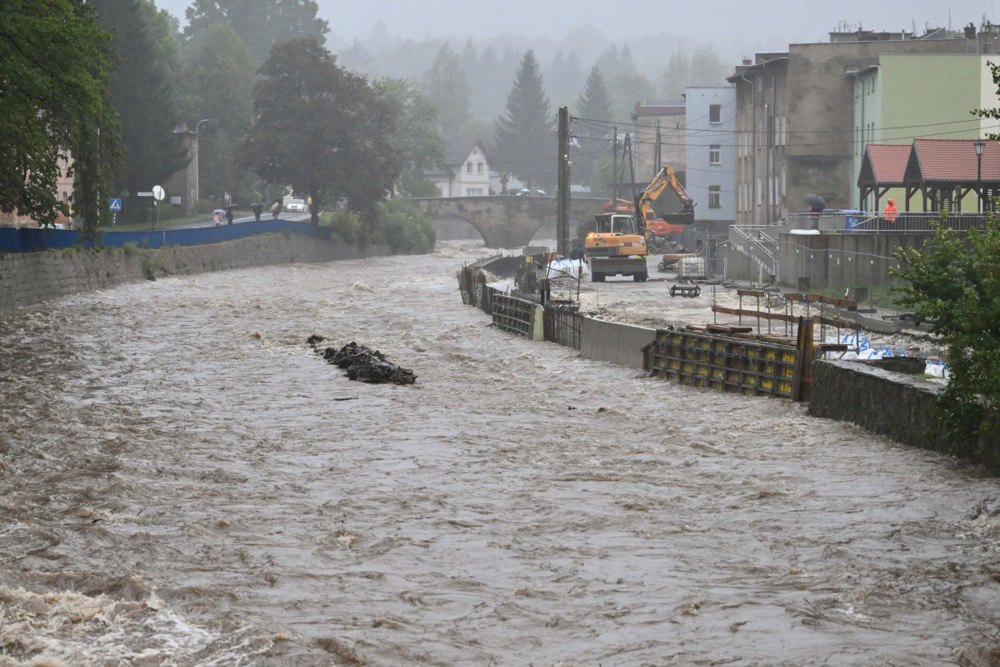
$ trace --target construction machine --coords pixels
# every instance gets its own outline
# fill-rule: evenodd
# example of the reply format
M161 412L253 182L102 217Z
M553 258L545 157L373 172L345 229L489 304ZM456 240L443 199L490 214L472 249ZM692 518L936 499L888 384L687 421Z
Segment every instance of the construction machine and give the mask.
M603 282L607 276L621 275L630 276L637 282L648 280L647 258L648 254L647 235L645 228L631 214L607 212L595 215L595 229L585 237L584 252L589 264L593 282Z
M653 247L663 246L670 238L675 238L683 231L684 227L694 222L694 203L680 183L675 170L669 166L664 166L635 200L635 214L642 222L649 235L647 239ZM676 195L682 208L677 212L663 212L665 202L660 202L668 188Z

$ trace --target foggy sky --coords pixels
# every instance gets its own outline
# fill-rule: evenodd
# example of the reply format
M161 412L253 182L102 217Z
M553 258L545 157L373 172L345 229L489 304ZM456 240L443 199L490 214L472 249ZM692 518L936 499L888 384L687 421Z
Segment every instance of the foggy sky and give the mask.
M610 1L584 0L317 0L323 17L329 21L333 39L340 41L367 37L380 20L391 34L418 39L426 37L489 38L504 33L561 39L576 27L589 24L598 27L606 36L617 41L639 40L643 35L670 33L694 42L714 43L721 54L730 56L749 55L750 51L783 49L788 43L826 41L826 34L846 19L851 26L887 30L911 30L914 22L921 33L926 23L948 27L950 10L952 27L958 28L972 21L978 25L984 15L995 23L999 0L846 0L820 2L804 0L683 0L616 0ZM182 20L188 0L156 0L157 4ZM670 44L664 44L665 59L674 50Z

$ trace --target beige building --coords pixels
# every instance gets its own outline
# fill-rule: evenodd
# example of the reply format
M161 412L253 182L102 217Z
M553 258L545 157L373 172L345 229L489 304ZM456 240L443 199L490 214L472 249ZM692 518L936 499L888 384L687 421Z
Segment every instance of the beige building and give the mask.
M807 209L801 198L808 193L821 195L831 208L850 208L856 187L854 125L854 79L848 74L877 62L881 54L938 53L965 53L996 49L997 41L963 37L935 38L936 32L929 37L913 38L908 34L877 33L878 38L865 42L866 34L842 33L831 34L832 43L792 44L785 53L759 53L754 60L737 67L728 81L736 86L737 202L737 224L775 224L788 214ZM966 117L971 109L956 110L957 117Z
M664 164L680 171L684 172L686 164L686 107L684 103L661 103L657 102L637 103L630 117L637 127L631 128L633 136L633 149L636 159L636 181L641 183L650 181ZM620 139L624 134L627 128L619 128Z
M71 206L75 184L75 178L71 172L72 156L58 160L59 174L56 180L56 196L59 201ZM38 222L27 216L20 215L17 211L7 212L0 211L0 226L37 226ZM68 216L59 216L56 221L65 224L70 224L71 220Z

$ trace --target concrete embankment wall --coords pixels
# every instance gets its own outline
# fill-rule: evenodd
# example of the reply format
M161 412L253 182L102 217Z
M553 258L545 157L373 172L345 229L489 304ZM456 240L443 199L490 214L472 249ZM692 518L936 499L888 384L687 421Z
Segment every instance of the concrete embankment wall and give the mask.
M583 317L581 322L580 353L585 359L610 362L626 367L638 369L643 369L643 348L655 340L656 330L643 327L599 320Z
M943 389L942 385L919 377L880 369L856 362L840 361L817 361L814 365L814 381L812 398L809 404L809 415L854 423L869 431L887 436L898 442L929 449L937 449L940 443L934 435L935 404Z
M62 250L25 253L0 253L0 311L33 304L79 292L102 289L149 278L297 262L320 262L388 253L388 247L374 246L362 251L356 247L290 233L256 235L252 237L219 243L194 246L174 246L155 249Z
M922 247L929 237L929 233L915 233L883 234L837 234L807 235L781 234L779 254L780 266L780 283L797 288L799 277L808 277L811 289L835 287L884 285L893 282L889 272L899 265L894 254L902 247Z

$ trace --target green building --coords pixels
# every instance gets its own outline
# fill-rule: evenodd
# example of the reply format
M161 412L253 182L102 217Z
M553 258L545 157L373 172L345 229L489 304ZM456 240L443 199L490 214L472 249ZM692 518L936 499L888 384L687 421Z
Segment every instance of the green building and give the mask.
M985 138L987 134L1000 132L1000 120L972 116L974 109L1000 107L1000 98L989 67L989 60L1000 61L996 56L953 54L900 54L878 56L877 61L868 67L847 72L847 77L853 80L853 172L856 178L860 171L866 145L872 143L899 144L911 145L914 138L970 139ZM862 202L857 188L852 188L851 208L871 211L874 206L874 197ZM880 201L884 204L887 197L894 197L899 205L905 198L901 189L892 191ZM963 208L975 211L975 200L973 195L969 202L963 201ZM912 210L922 210L922 202L914 200ZM843 139L831 136L831 141Z

